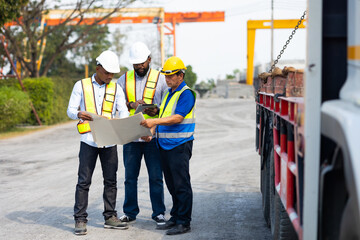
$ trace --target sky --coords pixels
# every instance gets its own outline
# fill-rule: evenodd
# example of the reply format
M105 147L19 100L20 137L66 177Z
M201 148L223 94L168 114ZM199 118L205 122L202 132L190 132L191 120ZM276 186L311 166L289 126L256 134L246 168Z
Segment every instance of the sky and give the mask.
M271 19L271 0L220 0L155 0L151 1L142 1L136 3L130 7L163 7L166 12L190 12L213 11L225 11L225 22L181 23L176 26L176 55L182 59L186 65L191 65L198 78L197 83L211 79L225 79L226 74L232 74L235 69L244 70L247 66L247 35L246 26L248 20L262 20ZM159 38L156 28L154 24L118 24L115 28L120 28L127 36L125 48L120 58L120 64L124 66L131 67L128 61L128 48L133 42L138 40L150 45ZM291 1L283 0L274 0L274 19L299 19L303 14L306 9L306 0L295 0ZM270 30L256 30L255 53L254 64L264 64L270 62L271 58L270 44L271 38ZM306 29L299 29L284 53L281 59L288 60L298 59L302 60L305 59L306 35ZM274 57L276 58L291 33L293 29L276 29L274 32ZM168 47L173 45L169 36L165 38L165 45L166 53L171 54L173 50ZM148 47L152 50L152 46Z
M138 0L128 7L163 7L166 12L186 12L225 11L225 22L180 23L176 27L176 55L182 59L185 65L191 65L193 70L197 75L197 83L203 81L225 79L227 74L232 75L234 70L238 69L245 72L247 65L247 20L271 20L271 0L153 0ZM160 68L161 63L160 54L160 36L155 24L110 24L109 28L112 33L117 29L127 37L124 43L124 49L120 54L120 66L132 67L128 60L130 46L137 41L143 41L152 50L153 68ZM271 30L256 30L254 65L263 65L262 71L268 71L266 64L271 63ZM306 9L306 0L274 0L274 19L300 19ZM305 60L306 29L298 29L298 30L283 54L280 60ZM274 29L274 43L273 58L276 58L291 33L294 29ZM165 54L172 55L172 36L165 36L164 42ZM112 5L115 0L101 0L102 5ZM74 4L74 0L62 0L63 3ZM110 34L110 39L112 42L115 34Z

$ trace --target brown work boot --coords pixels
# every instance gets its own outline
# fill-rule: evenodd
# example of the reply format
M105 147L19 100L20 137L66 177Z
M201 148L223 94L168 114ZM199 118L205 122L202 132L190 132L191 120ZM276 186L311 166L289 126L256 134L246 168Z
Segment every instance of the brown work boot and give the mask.
M105 221L104 228L113 229L128 229L128 225L125 223L124 223L119 219L115 216L113 216L111 217Z
M87 233L86 222L82 221L76 221L75 224L74 234L77 235L86 235Z

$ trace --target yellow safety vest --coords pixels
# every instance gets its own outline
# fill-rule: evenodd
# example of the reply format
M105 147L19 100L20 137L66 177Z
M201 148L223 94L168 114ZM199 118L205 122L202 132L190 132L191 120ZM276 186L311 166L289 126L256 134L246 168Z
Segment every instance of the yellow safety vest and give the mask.
M185 138L189 138L189 137L193 136L195 127L195 114L196 102L190 112L186 115L181 123L169 126L159 125L157 131L158 129L157 136L158 138L177 139L180 141ZM190 89L193 94L196 100L196 92L187 86L184 86L181 90L174 93L171 97L165 109L165 104L169 95L169 90L164 94L164 98L160 107L160 118L163 118L174 115L179 97L185 90Z
M85 110L92 113L98 114L97 111L95 102L94 91L92 82L91 78L81 79L81 82L83 91ZM115 101L116 89L116 83L111 81L110 83L106 85L105 94L103 101L101 115L106 117L110 119L112 118L112 114L113 106ZM90 125L87 121L80 120L77 125L78 130L80 134L91 132Z
M148 104L152 104L155 93L158 80L160 72L156 70L152 69L150 69L143 93L143 97L141 98ZM125 79L126 96L129 103L130 102L136 102L136 82L134 69L130 71L126 72ZM149 115L145 114L144 115L144 119L151 118L156 118L159 116L150 117ZM135 111L135 109L130 109L130 116L134 115Z

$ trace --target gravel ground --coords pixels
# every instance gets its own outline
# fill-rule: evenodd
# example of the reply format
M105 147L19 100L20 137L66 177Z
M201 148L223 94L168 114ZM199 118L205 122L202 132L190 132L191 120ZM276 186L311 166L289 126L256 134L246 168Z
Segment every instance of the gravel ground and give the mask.
M155 230L155 222L151 220L151 207L149 197L147 173L143 163L138 184L140 213L135 224L127 230L111 230L103 228L102 178L100 164L97 164L90 190L88 213L88 235L79 237L73 234L74 221L72 216L78 163L79 139L75 126L76 122L71 122L27 135L0 141L0 239L124 239L128 240L137 239L184 239L195 240L224 239L228 240L237 239L271 239L270 230L266 227L261 208L261 195L259 191L259 158L254 149L255 104L253 99L198 99L197 104L197 124L192 158L190 162L190 167L194 196L192 229L190 233L176 236L166 236L163 231ZM122 205L124 198L124 170L122 162L122 146L118 146L119 160L117 209L120 216L122 212ZM166 214L168 218L171 207L171 198L165 188Z

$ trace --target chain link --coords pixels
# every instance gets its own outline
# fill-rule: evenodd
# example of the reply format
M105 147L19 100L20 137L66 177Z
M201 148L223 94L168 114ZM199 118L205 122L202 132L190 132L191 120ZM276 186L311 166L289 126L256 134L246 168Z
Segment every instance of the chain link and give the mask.
M304 11L304 12L294 29L288 39L280 52L280 53L277 57L277 58L273 63L270 70L269 69L269 73L271 73L280 59L285 50L295 34L297 29L298 29L300 25L304 19L306 14L306 11Z

